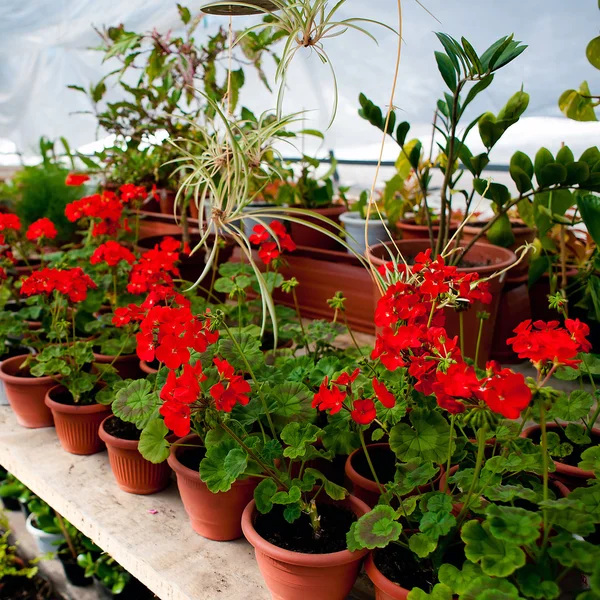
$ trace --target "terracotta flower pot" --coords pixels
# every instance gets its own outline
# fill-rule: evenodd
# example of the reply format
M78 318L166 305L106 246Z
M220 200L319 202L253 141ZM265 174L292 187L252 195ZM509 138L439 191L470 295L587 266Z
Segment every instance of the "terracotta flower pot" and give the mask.
M139 441L122 439L109 434L103 426L113 416L108 416L102 422L99 429L99 437L106 445L111 468L119 488L128 493L143 495L156 493L167 487L170 478L171 470L167 462L155 464L145 459L139 451Z
M370 507L374 507L378 502L381 494L379 486L373 479L365 477L356 470L354 465L357 458L363 455L363 448L358 448L349 455L345 463L345 473L347 480L352 486L352 494ZM381 452L386 451L394 456L388 443L377 443L367 445L373 465L376 465L382 457ZM432 491L432 485L437 486L444 472L444 468L441 466L439 474L431 484L427 484L418 488L418 493L424 493L428 491ZM379 482L383 484L387 482Z
M160 212L166 215L173 216L175 208L175 201L176 193L173 191L165 189L157 190L159 197Z
M396 221L396 226L402 240L429 240L429 230L426 224L417 224L415 218L407 218ZM438 220L436 223L431 225L435 241L437 238L440 229ZM456 231L458 224L459 223L453 222L450 228L450 236L452 236Z
M28 356L24 356L18 356L4 360L0 366L0 378L4 383L6 395L10 405L16 416L18 422L22 427L34 428L50 427L54 425L53 417L51 412L44 402L47 392L56 385L56 380L51 377L17 377L20 367Z
M60 385L56 385L47 392L45 399L46 406L51 410L54 418L57 435L64 450L70 453L80 455L90 455L104 450L104 444L97 433L101 423L111 411L110 407L100 404L84 405L80 406L60 403L52 399L56 394L64 389Z
M557 481L564 483L570 490L579 487L583 487L587 485L587 480L596 478L593 471L586 471L579 468L558 461L554 461L556 470L552 477ZM526 438L532 437L540 431L540 426L536 424L524 429L520 436ZM548 431L556 430L560 427L555 423L549 423L545 426ZM592 435L600 440L600 428L592 428Z
M535 239L536 235L535 231L526 226L522 221L516 220L511 220L512 231L515 238L515 242L507 248L513 252L518 248L523 246L527 243L532 243ZM472 240L481 230L487 223L486 221L477 221L464 226L462 230L462 241L466 243ZM531 255L531 251L526 254L521 262L512 269L509 273L511 277L518 277L527 273ZM478 239L478 242L486 244L492 244L485 234Z
M346 550L325 554L305 554L284 549L270 543L258 534L253 526L258 512L253 499L245 509L242 518L242 529L247 540L255 549L255 554L259 569L274 600L344 600L351 590L358 575L363 557L367 554L368 550L353 552ZM349 496L337 504L352 511L358 518L371 510L365 503L353 496Z
M139 360L139 367L141 371L147 375L156 374L158 371L150 366L146 361L141 360L140 362Z
M506 274L489 280L489 290L492 296L492 302L485 305L476 301L467 311L463 312L464 352L467 357L474 358L477 344L480 321L477 317L477 313L484 311L489 314L489 318L484 322L482 332L479 354L479 365L484 366L490 355L501 294L506 278ZM478 242L468 251L467 260L471 263L478 263L482 266L459 267L458 272L466 274L471 273L477 273L483 278L490 276L497 272L505 269L515 262L516 258L513 252L504 248ZM414 258L418 253L430 248L429 240L400 240L395 242L388 242L372 247L368 254L373 265L380 266L389 261L390 253L396 254L394 243L405 257ZM446 329L450 336L460 335L460 315L453 309L445 309ZM374 297L376 303L380 296L378 289L374 287L375 292Z
M334 239L305 225L293 222L290 223L291 237L298 246L318 248L324 249L343 250L343 247ZM307 209L305 214L291 213L291 216L301 219L308 223L315 224L337 235L340 232L334 226L323 221L316 217L312 217L310 213L315 213L330 220L339 226L340 220L340 215L346 211L345 205L336 205L328 208L312 209Z
M235 482L229 491L215 494L210 491L204 482L202 482L197 471L190 469L180 462L178 457L185 451L185 445L192 445L201 443L199 437L193 434L185 437L180 440L181 445L175 445L171 447L171 453L167 462L176 474L179 491L186 511L190 519L192 528L203 537L216 541L230 541L242 537L241 518L244 509L253 497L254 490L258 484L257 477Z
M367 558L365 565L365 571L367 575L372 582L375 588L375 600L407 600L410 591L404 588L390 580L381 573L375 564L373 552Z
M143 377L143 373L140 368L140 361L137 354L122 355L116 358L113 356L101 354L94 352L94 362L101 364L112 364L121 378L126 379L139 379Z

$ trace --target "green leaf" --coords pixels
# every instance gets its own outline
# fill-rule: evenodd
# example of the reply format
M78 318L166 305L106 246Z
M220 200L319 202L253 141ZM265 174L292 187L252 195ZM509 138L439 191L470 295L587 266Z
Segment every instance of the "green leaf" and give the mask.
M311 407L312 399L312 395L309 389L303 383L291 382L287 382L275 386L268 391L268 397L273 408L273 413L276 418L275 420L281 424L293 421L313 421L316 415L316 411Z
M286 521L290 523L294 523L301 515L301 508L298 502L294 504L290 504L286 506L283 512L283 515Z
M431 554L437 547L438 543L437 538L433 538L423 533L417 533L410 536L409 541L409 549L421 558L425 558Z
M264 364L264 356L260 344L260 340L253 336L247 333L237 334L239 333L232 333L240 348L239 352L233 341L228 338L224 338L219 341L219 353L238 371L246 371L247 367L242 356L246 359L251 368L255 369Z
M480 523L473 519L462 526L461 537L465 544L465 556L471 561L479 563L484 573L494 577L507 577L525 564L526 558L525 554L519 546L496 538L491 532L491 527L489 522Z
M565 434L568 439L575 444L580 445L588 445L591 443L591 439L587 432L587 428L583 426L576 423L568 423L565 429Z
M561 394L552 407L552 414L553 418L561 419L570 422L577 421L588 416L594 401L593 397L590 393L583 390L574 390L569 395Z
M517 580L522 591L528 598L533 598L537 600L552 600L560 597L560 588L557 583L553 580L544 579L542 576L544 572L538 565L530 564L524 567L517 572ZM547 576L552 577L551 572Z
M591 94L587 81L583 81L579 90L569 89L561 94L558 103L560 109L563 114L569 118L577 121L584 122L597 121L597 117L595 113L593 100Z
M243 449L239 447L235 441L230 438L224 438L221 442L210 446L207 450L206 455L200 463L200 470L199 468L200 479L205 482L209 490L214 493L229 491L234 482L244 473L248 464L248 455Z
M456 92L457 82L457 74L451 59L446 54L436 51L435 56L438 68L446 84L452 92Z
M132 380L127 386L118 390L112 408L114 415L125 421L135 424L138 429L144 429L150 421L157 419L159 415L158 411L162 403L158 395L153 391L151 382L146 379Z
M589 178L590 174L590 169L586 162L578 161L566 165L567 171L567 178L565 182L568 185L584 185Z
M438 538L449 533L452 528L456 525L456 518L449 512L433 512L429 511L424 513L420 521L420 531L434 539Z
M384 548L392 542L398 540L402 531L402 525L398 522L396 513L390 506L378 505L353 523L347 535L347 543L349 551L354 551L364 549Z
M179 4L177 4L177 8L181 19L183 23L187 25L190 21L191 19L191 13L189 9Z
M577 198L577 205L585 225L590 235L596 244L600 246L600 197L589 194L587 195L579 195Z
M515 244L515 238L510 220L508 214L504 213L497 217L486 233L487 238L492 244L503 247L508 248Z
M484 179L477 178L473 180L473 187L477 193L484 197L492 200L497 205L501 207L510 200L510 193L507 187L502 184L495 183L491 183Z
M471 562L465 561L460 571L456 566L449 564L442 564L439 569L438 578L441 583L446 585L455 594L462 598L472 584L475 579L482 576L482 572L480 566Z
M540 179L542 170L545 166L554 162L554 158L552 154L549 150L544 147L541 147L536 154L534 162L534 171L539 184L542 185L542 183Z
M586 56L588 60L595 68L600 70L600 36L591 40L588 45L586 49Z
M552 162L543 166L538 174L536 173L538 182L541 186L546 187L553 185L557 185L565 182L567 177L567 171L566 167L558 162Z
M410 129L410 124L407 122L403 122L398 125L396 133L396 139L398 143L401 147L404 146L405 141L407 136Z
M167 459L170 453L170 443L165 439L168 433L168 429L161 418L157 418L147 423L141 434L138 446L139 451L145 459L155 464L163 462Z
M394 426L390 433L390 446L392 450L400 460L406 462L414 458L418 458L438 464L443 464L447 461L449 446L449 424L440 413L423 409L415 409L408 415L413 427L405 423L400 423ZM453 452L453 446L449 451Z
M431 593L427 593L423 590L417 587L409 591L407 598L409 600L452 600L452 590L446 585L438 583L432 588Z
M289 491L279 491L273 495L272 500L273 504L287 505L296 503L300 500L301 496L301 489L297 486L292 486Z
M600 473L600 446L596 446L585 449L581 455L581 460L578 464L579 468L585 471L593 471L597 478Z
M284 449L284 456L293 459L305 456L308 446L316 442L321 431L321 429L310 423L302 423L294 422L285 426L281 433L281 439L287 445Z
M534 543L540 536L541 530L542 518L540 513L536 513L520 508L505 506L489 505L486 512L491 534L497 539L512 543L522 545Z
M267 514L273 509L273 496L278 492L276 483L271 479L265 479L260 482L255 490L254 494L257 510L262 514Z

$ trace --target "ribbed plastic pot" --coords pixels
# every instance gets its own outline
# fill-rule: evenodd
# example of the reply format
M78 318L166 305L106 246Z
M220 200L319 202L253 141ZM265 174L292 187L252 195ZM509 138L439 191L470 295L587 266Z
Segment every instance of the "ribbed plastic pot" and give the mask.
M56 380L51 377L20 377L16 376L27 355L5 359L0 365L0 378L4 383L6 395L9 403L16 416L18 424L27 428L35 428L50 427L54 425L52 413L43 401L49 389L56 386Z
M365 565L365 571L367 575L372 582L375 588L375 600L407 600L410 591L393 582L383 575L375 565L373 552L367 558Z
M216 541L230 541L242 537L241 518L245 508L253 497L254 490L258 484L257 477L235 482L229 492L212 493L200 478L198 472L187 467L180 462L178 457L185 449L185 445L200 445L200 439L195 435L189 435L180 440L180 445L172 445L168 463L176 474L179 491L186 511L189 517L193 529L203 537Z
M36 515L30 514L26 521L26 529L34 539L38 548L40 555L57 552L58 548L60 542L64 541L64 535L48 533L34 526L33 521Z
M45 398L46 405L52 412L54 419L57 435L64 450L70 453L80 455L90 455L102 451L104 447L104 443L100 438L98 431L101 423L111 411L109 406L97 404L79 406L63 404L53 400L52 396L61 390L61 386L57 385L48 391Z
M142 378L144 374L140 369L140 361L137 354L122 355L116 358L114 356L99 354L94 352L94 362L102 364L112 364L121 378L126 379L138 379Z
M344 600L351 590L359 573L362 561L369 550L354 552L346 550L325 554L305 554L284 549L272 544L259 535L254 528L254 522L258 513L253 499L245 509L242 518L242 529L247 540L255 549L255 555L259 569L274 600ZM365 503L353 496L350 496L336 504L352 511L358 518L371 510Z
M142 495L147 495L159 492L167 487L172 470L166 461L158 464L152 463L144 458L138 449L139 441L121 439L109 434L105 429L104 425L113 416L109 416L100 424L99 435L102 441L106 444L109 460L113 474L120 489L128 493Z

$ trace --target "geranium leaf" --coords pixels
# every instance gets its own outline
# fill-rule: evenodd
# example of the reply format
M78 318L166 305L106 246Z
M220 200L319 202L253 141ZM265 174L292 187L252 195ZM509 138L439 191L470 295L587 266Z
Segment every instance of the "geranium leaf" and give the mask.
M168 458L170 451L170 443L165 439L168 433L168 429L162 419L158 418L148 422L142 431L138 446L139 451L145 459L155 464L163 462Z
M465 554L468 559L481 565L483 572L494 577L507 577L525 564L525 554L519 546L497 538L490 532L490 526L488 522L480 523L473 519L462 526L461 537L465 544Z
M208 448L206 455L200 463L199 475L201 480L205 482L210 491L214 493L219 492L226 492L230 490L232 485L244 472L248 463L248 456L246 452L236 444L236 442L228 438L224 438L223 441Z
M448 423L442 415L437 412L421 409L414 409L409 415L412 427L405 423L400 423L394 426L390 433L390 447L399 459L406 462L414 458L419 458L439 464L445 463L448 457L450 428ZM450 452L454 451L451 445Z
M264 364L264 356L260 344L260 340L246 333L239 334L231 333L239 345L240 351L236 346L232 340L228 338L222 338L219 342L219 352L228 362L234 366L237 371L244 371L247 369L244 357L252 369L256 369Z
M268 391L268 396L272 406L275 419L281 424L292 421L301 421L299 422L312 421L316 416L316 411L311 407L312 395L309 389L303 383L295 382L287 382L273 387Z
M277 492L277 484L271 479L265 479L260 482L255 490L254 494L257 510L262 514L266 514L270 512L273 506L273 497Z
M301 509L299 503L294 503L296 504L291 504L286 506L283 513L284 518L287 522L292 523L296 521L300 517L301 513Z
M293 459L303 457L306 453L308 446L316 442L321 431L318 427L310 423L302 423L294 422L285 426L281 433L281 439L286 445L283 452L284 456Z
M149 381L145 379L139 379L131 382L127 385L118 390L112 406L113 413L122 420L128 422L135 424L138 429L144 429L151 420L158 418L158 412L162 403L158 395L152 391L152 387Z
M415 533L409 539L409 549L422 559L430 555L437 547L438 542L437 538L433 538L423 533Z
M532 598L536 600L553 600L559 598L560 594L560 588L556 582L550 579L553 575L549 574L549 579L544 579L542 575L544 574L538 565L529 564L518 571L516 575L521 590L528 598Z
M578 467L586 471L593 471L596 475L600 474L600 446L594 446L583 451L581 455L581 460L578 464Z
M327 478L323 473L316 469L308 467L305 471L305 477L307 476L321 481L323 485L326 494L333 500L343 500L348 494L347 490L343 487L334 483Z
M474 580L482 575L481 567L477 564L473 563L469 561L465 561L461 571L456 566L449 564L444 564L440 566L438 577L440 582L448 586L454 594L462 597Z
M576 423L569 423L565 429L565 434L568 439L572 442L578 445L587 445L591 443L591 439L587 432L587 429L583 426Z
M433 588L429 594L419 588L413 588L407 596L408 600L452 600L452 592L448 586L438 583Z
M392 542L398 540L402 531L402 525L398 522L396 512L389 506L379 505L353 523L350 530L347 535L347 543L349 551L355 551L361 549L366 549L383 548Z
M552 408L552 417L571 422L578 421L583 418L587 417L593 404L594 400L591 394L582 390L575 390L568 395L563 394L556 400Z
M507 506L490 505L486 510L487 518L490 527L490 531L495 538L509 542L517 543L519 545L532 543L539 538L542 521L541 514L528 511L524 509Z
M456 518L452 514L445 512L426 512L421 519L420 524L420 531L425 534L435 539L447 534L456 524Z

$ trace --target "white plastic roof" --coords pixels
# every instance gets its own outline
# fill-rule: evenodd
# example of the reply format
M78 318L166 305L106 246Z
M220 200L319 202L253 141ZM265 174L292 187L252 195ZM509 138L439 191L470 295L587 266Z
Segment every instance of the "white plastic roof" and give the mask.
M413 133L425 139L431 132L430 122L436 99L444 88L432 54L439 45L432 31L444 31L456 37L466 36L480 52L499 37L511 33L530 46L526 52L500 74L471 111L473 115L486 110L497 112L509 97L523 85L532 96L527 116L509 132L496 150L492 162L505 163L514 149L533 152L543 144L555 152L564 140L576 152L600 141L598 123L575 123L562 117L556 104L561 92L588 78L593 91L600 89L599 73L586 62L585 49L587 42L598 34L599 14L596 0L505 0L496 3L489 0L422 0L441 25L413 0L403 0L404 12L403 35L405 43L395 103L404 118L413 124ZM75 148L102 138L92 117L73 113L90 109L86 97L65 87L70 84L86 87L110 70L110 64L101 64L101 53L88 50L99 42L92 26L125 24L128 29L144 31L154 28L164 32L178 25L176 0L1 0L0 5L0 164L15 159L5 154L16 146L24 154L35 150L39 136L66 137ZM333 149L339 158L377 159L380 137L376 130L357 116L358 95L361 91L383 106L388 103L394 65L396 38L383 28L374 28L380 45L353 31L327 42L327 48L337 72L340 89L340 104L336 124L328 131L323 149ZM285 111L308 110L306 126L325 129L331 113L332 83L328 67L321 65L316 56L299 54L291 71ZM396 1L392 0L347 0L339 17L362 16L397 25ZM247 69L247 82L241 97L242 103L259 113L274 106L274 99ZM206 17L199 30L207 33L228 22L221 17ZM202 0L180 2L195 11L202 4ZM386 158L395 158L397 150L391 142L386 149ZM233 26L256 22L257 17L245 17Z

